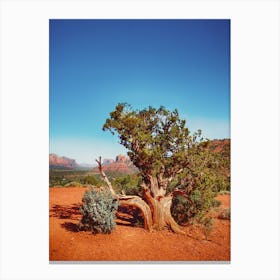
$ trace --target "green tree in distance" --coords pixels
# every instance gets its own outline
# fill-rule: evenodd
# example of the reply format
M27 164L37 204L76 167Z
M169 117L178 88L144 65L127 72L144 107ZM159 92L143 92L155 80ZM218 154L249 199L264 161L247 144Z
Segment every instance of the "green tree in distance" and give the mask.
M121 205L127 205L139 208L143 214L145 226L148 230L155 229L160 230L168 226L175 232L180 233L185 233L171 215L171 206L174 197L179 195L184 197L192 207L196 207L198 212L202 215L207 208L211 205L211 200L215 196L212 190L213 184L213 180L211 180L211 166L218 164L208 148L208 141L203 140L200 129L192 135L186 125L186 121L179 118L178 110L170 111L162 106L157 109L151 107L141 110L133 110L130 105L123 103L119 103L104 124L103 130L109 130L112 134L117 133L119 136L120 142L128 151L128 155L135 166L139 169L142 180L143 197L132 195L116 195L108 179L102 169L101 158L97 161L101 173L112 193L117 196ZM194 192L199 194L200 201L194 205L192 199Z

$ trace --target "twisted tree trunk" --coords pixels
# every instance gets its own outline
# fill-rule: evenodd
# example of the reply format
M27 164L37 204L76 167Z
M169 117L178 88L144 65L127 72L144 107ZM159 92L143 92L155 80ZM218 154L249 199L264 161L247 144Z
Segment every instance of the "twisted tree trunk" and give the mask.
M139 209L140 209L141 212L144 220L144 228L150 231L151 231L153 227L151 226L153 225L152 218L152 214L150 209L147 203L142 199L138 196L129 196L123 195L125 196L118 196L118 201L119 199L120 206L133 206Z
M144 188L145 197L151 209L152 215L153 224L153 228L157 230L161 230L166 227L170 227L175 233L185 234L182 228L178 225L174 219L171 214L171 209L173 194L166 195L166 188L160 185L156 177L150 177L149 184L150 185L142 184L143 190Z
M148 184L144 183L142 185L143 191L144 189L145 200L138 196L126 195L117 195L114 190L109 180L103 170L100 157L96 162L98 163L99 170L103 178L112 194L117 198L121 206L133 206L141 210L144 220L144 228L150 231L153 229L157 230L161 230L167 227L171 228L175 233L186 234L183 230L176 222L173 218L171 214L171 209L173 194L166 195L166 186L165 182L161 181L157 177L149 176Z

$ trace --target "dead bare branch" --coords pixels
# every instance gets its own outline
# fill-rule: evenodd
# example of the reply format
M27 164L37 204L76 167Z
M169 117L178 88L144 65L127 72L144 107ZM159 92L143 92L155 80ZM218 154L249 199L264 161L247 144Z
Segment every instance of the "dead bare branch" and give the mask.
M101 157L100 155L99 160L97 158L96 161L97 162L100 173L102 175L103 179L109 188L110 192L115 196L116 196L116 194L111 184L111 183L103 170L102 166Z

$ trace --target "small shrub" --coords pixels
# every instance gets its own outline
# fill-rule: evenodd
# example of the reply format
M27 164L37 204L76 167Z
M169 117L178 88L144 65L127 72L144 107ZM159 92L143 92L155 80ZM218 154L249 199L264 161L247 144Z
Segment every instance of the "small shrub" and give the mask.
M131 175L129 174L124 176L118 177L113 180L113 184L116 189L117 192L126 194L127 195L137 195L141 194L142 189L140 186L140 178L136 175Z
M212 207L219 207L221 205L221 201L216 199L213 199L212 203Z
M226 191L221 191L220 190L219 195L230 195L231 193L232 192L228 191L224 190Z
M96 234L97 233L111 233L115 226L115 214L118 207L118 201L108 190L100 189L93 189L86 192L82 200L83 201L83 205L80 210L83 216L79 226L81 230L87 230L91 231Z
M200 221L201 225L202 223L203 228L203 232L205 236L205 238L207 241L210 234L213 229L214 224L215 220L211 217L204 216Z
M190 195L188 200L180 195L175 197L172 204L171 208L171 212L176 222L182 225L186 223L195 223L199 221L207 212L211 207L215 206L219 202L215 202L214 198L214 194L210 192L203 192L198 190L194 190Z
M231 214L230 208L226 208L224 209L219 213L218 218L221 219L225 219L230 220Z
M102 185L102 181L96 176L87 175L87 176L81 179L81 183L85 184L86 185L91 185L99 187Z
M64 185L64 187L83 187L83 186L80 182L74 181L72 181Z

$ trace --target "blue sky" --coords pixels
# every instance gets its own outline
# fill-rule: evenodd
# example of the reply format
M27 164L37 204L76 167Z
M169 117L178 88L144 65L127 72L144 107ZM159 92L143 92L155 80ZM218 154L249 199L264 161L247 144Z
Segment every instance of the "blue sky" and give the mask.
M126 102L136 109L141 109L150 105L156 107L162 105L171 110L177 108L181 117L187 119L187 126L193 131L201 129L204 136L211 139L230 137L230 20L50 20L50 153L67 156L75 159L80 163L94 163L94 159L100 155L104 158L113 158L120 153L126 153L125 149L118 143L118 138L108 132L102 132L102 127L111 112L119 102Z

